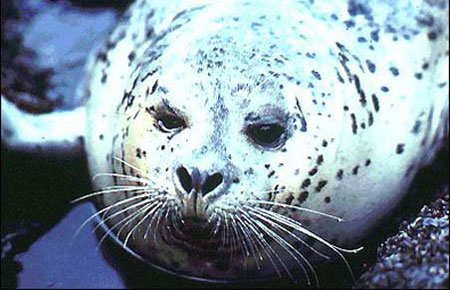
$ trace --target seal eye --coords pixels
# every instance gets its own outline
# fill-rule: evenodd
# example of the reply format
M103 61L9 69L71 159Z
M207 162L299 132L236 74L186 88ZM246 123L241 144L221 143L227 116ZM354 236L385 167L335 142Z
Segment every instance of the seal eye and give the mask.
M157 121L158 128L163 132L168 133L172 133L183 129L187 126L186 125L185 121L181 118L173 114L165 114L161 116L160 115Z
M265 147L276 147L280 143L282 135L285 131L284 127L276 123L270 124L261 124L253 125L249 126L246 133L254 142Z

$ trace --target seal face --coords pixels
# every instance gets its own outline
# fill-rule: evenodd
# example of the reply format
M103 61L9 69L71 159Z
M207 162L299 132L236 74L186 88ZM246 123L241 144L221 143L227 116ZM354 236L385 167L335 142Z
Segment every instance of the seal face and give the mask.
M262 5L257 1L185 1L177 4L150 4L141 0L132 6L110 39L98 53L90 73L86 148L97 194L96 203L101 222L123 247L142 259L162 269L193 278L220 281L260 279L303 271L308 282L314 271L313 263L326 257L342 257L340 245L355 246L382 217L399 202L416 172L434 153L448 126L448 9L447 2L420 2L420 10L409 1L394 4L358 1L317 3L310 1L270 1Z

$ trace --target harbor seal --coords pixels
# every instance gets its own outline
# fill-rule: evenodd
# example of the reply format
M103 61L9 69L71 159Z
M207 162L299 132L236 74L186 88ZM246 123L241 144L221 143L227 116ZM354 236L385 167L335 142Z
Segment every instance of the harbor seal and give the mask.
M403 197L417 170L431 160L448 130L448 8L447 1L429 1L375 2L350 0L330 3L310 1L266 1L263 6L257 1L175 1L155 3L138 1L132 5L117 28L91 61L86 74L86 119L85 145L95 192L79 198L94 198L100 225L112 237L133 255L161 269L189 278L213 281L255 280L287 275L294 278L299 270L310 285L318 281L313 267L320 261L340 257L345 264L344 252L356 253L360 242L370 231Z

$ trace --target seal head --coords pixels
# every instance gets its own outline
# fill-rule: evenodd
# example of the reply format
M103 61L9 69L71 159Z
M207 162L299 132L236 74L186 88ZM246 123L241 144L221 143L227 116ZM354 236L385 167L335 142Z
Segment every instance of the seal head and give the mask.
M277 1L262 6L255 1L197 4L176 14L166 27L146 38L145 30L132 22L158 16L144 1L133 7L128 30L119 29L111 38L123 37L97 60L90 86L88 141L89 162L92 174L106 173L106 178L96 178L94 184L103 192L95 201L103 222L112 236L133 254L165 270L193 278L221 281L260 279L303 271L308 280L314 272L314 263L327 257L342 257L340 245L355 246L381 218L400 201L417 170L442 137L444 130L441 124L448 116L448 101L438 85L446 80L447 74L438 68L448 63L448 55L436 52L448 38L448 32L443 33L430 45L426 36L430 28L422 27L419 34L401 40L393 33L377 31L377 40L370 44L360 42L361 37L375 35L371 25L384 10L376 11L368 19L351 14L348 5L335 4L338 15L329 12L328 4L289 3L289 9ZM412 51L421 55L435 70L431 79L419 81L407 72L423 66L409 61ZM350 18L359 29L350 31L342 19ZM387 21L376 24L382 29L394 24ZM424 92L432 92L429 98L420 97ZM418 26L407 21L398 25ZM394 66L399 74L389 72Z

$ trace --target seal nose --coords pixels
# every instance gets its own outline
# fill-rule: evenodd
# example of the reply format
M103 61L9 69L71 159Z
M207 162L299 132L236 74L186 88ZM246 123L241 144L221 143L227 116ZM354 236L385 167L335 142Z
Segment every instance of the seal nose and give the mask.
M181 166L176 171L176 173L181 185L186 192L186 193L190 193L193 187L193 181L190 174L189 173L186 168Z
M202 174L196 168L192 170L191 175L185 167L181 166L176 171L177 176L183 189L184 189L186 193L190 193L194 188L197 192L201 192L202 196L204 196L211 192L219 186L223 181L223 175L219 172L214 173L210 175Z
M201 191L203 196L204 196L215 189L216 188L223 182L223 176L221 173L217 172L213 174L209 176L208 175L206 179L203 183L201 187Z

